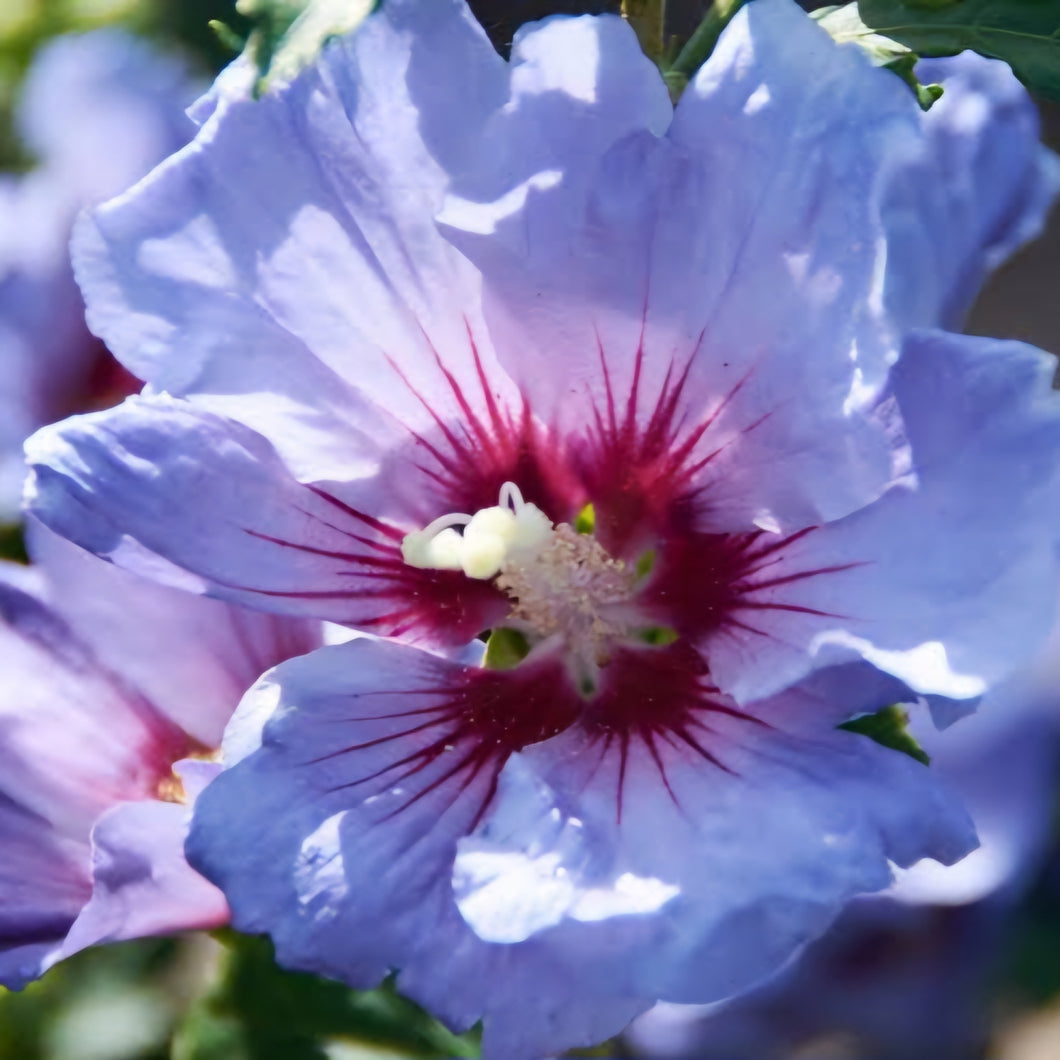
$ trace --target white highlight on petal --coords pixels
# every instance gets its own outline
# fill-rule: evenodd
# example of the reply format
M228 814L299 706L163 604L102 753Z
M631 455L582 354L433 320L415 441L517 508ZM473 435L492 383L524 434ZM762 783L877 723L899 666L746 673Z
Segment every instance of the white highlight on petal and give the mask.
M768 85L763 83L757 87L745 102L743 110L745 115L751 116L763 109L771 102L772 97Z
M222 759L226 767L233 766L261 749L265 723L279 708L282 696L282 690L272 677L273 671L267 671L252 687L243 698L225 729L222 747Z
M544 23L531 33L517 35L512 48L512 91L514 100L523 94L541 95L558 91L588 104L596 103L598 93L598 83L601 76L601 58L600 34L596 25L587 18Z
M564 173L559 170L544 170L534 175L493 202L478 203L452 196L446 199L444 207L437 217L438 223L444 227L448 225L460 231L482 235L492 234L507 219L521 212L532 193L539 191L548 191L562 183Z
M454 892L462 915L482 940L507 944L521 942L567 918L589 923L614 917L654 914L681 891L679 887L651 877L641 877L627 871L601 887L580 886L562 866L562 854L555 850L535 857L527 853L501 852L473 848L473 840L461 840L454 868Z
M987 683L980 677L956 672L952 667L944 645L938 641L926 642L905 650L887 650L879 648L868 641L843 632L832 631L815 638L811 645L811 653L815 654L831 645L838 645L852 649L864 659L880 669L897 677L924 695L939 695L957 699L969 699L985 694Z
M798 283L804 283L809 273L810 256L808 252L791 252L781 254L792 278Z
M861 367L855 367L849 392L843 403L843 414L848 417L854 415L861 409L866 408L876 395L876 391L874 387L866 383L865 375ZM851 359L856 362L858 357L856 342L851 347Z
M325 645L333 645L345 643L364 635L359 632L332 622L322 622L323 641Z
M1015 876L1019 867L1017 859L1019 851L1003 841L995 842L980 830L981 846L954 865L945 866L934 860L924 859L907 869L895 868L895 882L886 895L905 904L918 905L927 904L953 906L969 904L985 899L1003 886Z
M588 922L606 919L616 916L654 913L680 893L680 887L653 877L643 877L626 872L617 877L612 885L606 888L593 888L586 891L573 909L575 919Z
M781 525L773 514L767 511L763 511L755 515L752 521L756 527L768 533L779 534L782 529Z
M304 907L311 907L318 921L336 918L342 902L347 896L348 888L343 863L341 827L345 811L328 818L302 842L294 868L294 880L299 902Z

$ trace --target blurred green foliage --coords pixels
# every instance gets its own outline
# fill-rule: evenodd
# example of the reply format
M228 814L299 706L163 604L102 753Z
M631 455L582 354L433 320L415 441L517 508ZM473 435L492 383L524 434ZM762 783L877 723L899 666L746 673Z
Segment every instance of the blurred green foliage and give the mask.
M233 57L209 26L210 19L219 19L243 34L249 31L250 22L235 10L234 0L0 0L0 170L20 171L31 167L34 160L25 153L13 131L12 112L20 82L37 49L49 38L66 32L85 31L104 25L117 24L154 39L162 45L182 51L206 74L217 70Z
M20 526L0 524L0 559L12 560L23 563L28 562L28 557L26 553L22 530Z
M999 961L995 990L996 995L1009 1010L1016 1011L1039 1008L1060 998L1060 790L1054 795L1051 849L1013 915L1004 953Z
M182 973L180 958L184 943L171 939L152 939L84 952L54 968L43 978L17 994L0 990L0 1060L165 1060L169 1055L168 1039L186 997L177 982Z
M389 983L373 991L353 991L336 982L280 969L274 962L271 943L266 939L219 931L225 949L214 984L189 1010L173 1041L172 1060L327 1060L331 1056L396 1056L414 1058L478 1057L477 1035L454 1036L417 1006L398 995ZM329 1048L335 1044L359 1045L357 1054Z

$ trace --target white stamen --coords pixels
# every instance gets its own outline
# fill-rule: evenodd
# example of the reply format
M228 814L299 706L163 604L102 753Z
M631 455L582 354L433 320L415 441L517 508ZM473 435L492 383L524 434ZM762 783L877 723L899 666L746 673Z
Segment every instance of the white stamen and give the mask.
M540 508L526 501L516 484L505 481L499 492L499 503L468 515L457 513L445 515L403 539L402 552L406 562L421 569L462 570L466 576L479 580L497 579L496 584L512 601L507 621L536 641L561 636L571 668L582 685L594 686L598 668L606 664L615 642L631 635L637 623L624 609L634 593L636 571L610 555L593 536L580 534L569 524L554 525Z
M444 529L427 544L427 556L433 568L459 570L462 566L461 556L463 545L463 539L452 526Z
M484 580L494 577L500 570L516 529L516 515L506 507L497 506L483 509L475 513L470 522L465 528L463 538L462 563L465 574L473 578Z
M497 506L482 509L475 513L470 521L464 529L464 540L496 536L506 542L513 536L516 525L516 515L508 508Z
M525 504L515 513L515 526L508 550L513 553L536 550L548 540L553 530L553 524L539 508L532 504Z
M419 533L426 536L432 536L447 528L458 526L466 525L471 522L472 516L462 513L450 513L437 518L430 523Z
M513 482L505 482L501 487L498 505L482 509L472 515L454 513L440 516L422 530L407 534L402 543L402 554L406 564L423 569L462 570L467 576L480 580L489 580L499 573L510 554L539 547L552 532L552 523L537 506L525 501L519 488ZM462 536L454 529L463 525Z
M405 563L418 569L442 569L461 570L461 563L459 557L461 537L452 527L469 524L472 517L463 513L450 513L434 520L423 529L406 535L402 542L402 556Z
M520 490L516 484L508 481L501 485L500 494L500 505L503 507L510 507L516 514L526 504Z

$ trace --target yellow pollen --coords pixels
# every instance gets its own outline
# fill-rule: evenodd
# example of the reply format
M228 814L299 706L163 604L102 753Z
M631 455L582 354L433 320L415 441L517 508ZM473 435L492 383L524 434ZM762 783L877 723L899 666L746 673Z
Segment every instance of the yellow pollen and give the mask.
M175 773L171 773L160 780L157 787L157 796L161 801L182 804L187 804L187 795L181 780Z
M185 805L189 802L188 796L182 780L174 767L170 773L159 780L156 789L156 797L162 801ZM210 762L221 762L222 754L221 748L211 748L195 743L181 757L197 761Z

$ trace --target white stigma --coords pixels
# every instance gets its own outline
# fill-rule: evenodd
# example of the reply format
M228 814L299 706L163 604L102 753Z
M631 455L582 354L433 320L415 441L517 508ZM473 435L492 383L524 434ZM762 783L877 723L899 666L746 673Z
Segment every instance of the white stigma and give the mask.
M539 507L525 501L516 485L506 481L501 490L498 504L470 514L448 514L404 538L402 550L405 561L416 568L461 570L469 577L480 580L497 578L496 585L513 601L507 622L526 633L533 641L561 636L571 666L582 683L594 684L594 672L608 661L614 641L630 636L638 626L627 609L636 584L636 573L624 562L611 557L594 537L579 533L566 522L555 527Z
M518 487L507 481L500 489L499 505L482 509L471 515L456 513L441 516L423 529L406 535L402 544L403 560L411 566L424 569L461 570L469 577L486 581L499 574L510 557L521 552L533 552L551 535L553 524L537 506L524 500ZM456 526L463 526L463 534L457 533Z

